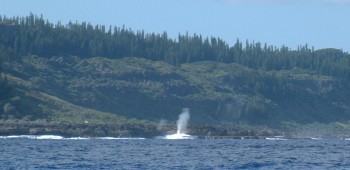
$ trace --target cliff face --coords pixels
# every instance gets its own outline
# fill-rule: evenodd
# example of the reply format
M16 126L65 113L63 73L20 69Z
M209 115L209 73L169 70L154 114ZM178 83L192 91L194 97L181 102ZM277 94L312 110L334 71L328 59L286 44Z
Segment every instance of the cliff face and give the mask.
M175 121L182 108L186 107L191 109L191 124L209 124L213 125L234 124L241 122L256 125L267 125L273 127L279 127L285 122L293 122L300 123L346 121L350 119L350 92L347 90L350 86L348 81L337 79L333 77L317 75L307 71L295 68L287 71L267 71L252 69L236 64L228 64L208 61L183 64L178 68L162 62L136 58L108 59L99 57L84 59L77 57L57 57L45 58L37 56L26 56L20 61L4 62L3 71L7 76L10 83L15 88L15 97L1 103L3 107L11 105L12 110L3 110L1 115L4 119L12 117L31 120L42 119L59 122L117 122L146 120L157 122L161 119Z

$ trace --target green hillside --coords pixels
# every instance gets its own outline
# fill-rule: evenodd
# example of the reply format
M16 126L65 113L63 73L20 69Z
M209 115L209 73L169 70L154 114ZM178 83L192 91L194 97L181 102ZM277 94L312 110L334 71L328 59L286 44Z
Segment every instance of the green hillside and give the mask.
M278 47L246 42L245 47L239 40L231 47L219 38L204 38L199 35L180 35L177 40L169 39L166 34L147 34L142 31L135 32L124 28L107 29L103 26L94 26L84 23L71 23L67 25L55 24L30 14L27 18L12 18L0 17L0 58L1 64L0 95L0 119L5 120L16 120L56 122L71 124L83 124L87 122L95 124L127 124L155 126L162 118L175 123L182 108L191 108L191 125L234 126L265 126L278 129L294 128L300 125L308 125L317 123L337 126L348 131L350 116L350 55L340 50L334 49L315 50L305 45L296 50L292 50L287 47Z

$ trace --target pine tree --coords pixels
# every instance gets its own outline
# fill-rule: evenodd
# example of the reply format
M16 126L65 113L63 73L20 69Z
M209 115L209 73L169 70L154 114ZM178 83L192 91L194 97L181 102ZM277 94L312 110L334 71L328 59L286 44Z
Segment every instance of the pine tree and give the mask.
M310 49L308 44L299 47L294 51L284 45L279 48L273 46L269 46L265 43L263 47L260 42L246 42L244 47L241 41L237 39L236 43L231 47L223 40L216 37L204 38L200 35L189 35L188 33L178 36L177 40L169 38L166 32L160 34L152 33L147 34L142 31L135 32L124 27L111 27L107 30L105 26L98 25L94 26L88 23L69 22L66 26L60 23L54 24L44 20L43 16L39 17L33 14L26 17L15 17L9 18L5 16L0 16L0 58L8 60L19 60L21 57L29 55L36 55L49 58L55 56L78 56L84 58L94 57L98 56L111 58L134 57L142 57L150 60L163 61L178 66L184 63L203 61L215 61L227 63L236 63L256 69L275 70L299 68L315 71L319 74L340 77L344 79L349 79L349 75L347 72L350 68L349 60L350 55L340 50L332 49L315 50L314 47Z

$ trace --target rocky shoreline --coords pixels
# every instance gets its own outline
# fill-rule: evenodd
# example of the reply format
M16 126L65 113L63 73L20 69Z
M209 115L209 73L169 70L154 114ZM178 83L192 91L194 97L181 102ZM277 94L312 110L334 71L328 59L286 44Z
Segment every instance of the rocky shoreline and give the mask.
M66 137L104 137L108 136L111 137L136 137L153 138L157 136L174 133L176 128L175 125L168 125L161 128L157 127L157 125L149 124L141 124L143 123L135 124L126 123L120 124L91 124L87 123L79 124L74 124L51 122L20 121L0 121L0 136L17 135L58 135ZM195 135L201 138L205 138L213 136L227 136L225 137L234 136L238 137L240 136L244 136L252 138L258 138L261 136L273 136L280 135L280 132L270 129L249 129L239 128L232 126L219 126L197 125L189 126L188 133L192 135Z
M91 124L87 123L81 124L74 124L62 123L48 122L50 123L42 122L18 121L12 121L10 122L6 121L4 122L0 122L0 136L11 135L58 135L68 137L80 136L81 137L95 137L110 136L114 137L123 136L127 137L140 136L144 136L148 137L154 135L155 129L151 127L142 125L135 125L131 126L130 124Z

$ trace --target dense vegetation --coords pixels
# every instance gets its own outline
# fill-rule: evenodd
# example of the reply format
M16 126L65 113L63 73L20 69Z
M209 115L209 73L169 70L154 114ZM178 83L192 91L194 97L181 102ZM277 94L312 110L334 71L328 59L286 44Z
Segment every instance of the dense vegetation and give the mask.
M176 66L185 63L189 63L199 61L215 61L227 63L237 63L254 69L275 70L289 70L294 68L298 68L311 70L323 75L330 75L346 79L350 79L350 60L349 54L336 49L331 49L315 50L307 45L298 47L295 51L285 46L279 48L265 44L258 43L249 43L247 40L244 47L239 39L231 48L226 42L219 38L211 37L204 38L200 35L179 35L177 40L168 38L167 33L159 34L147 34L142 31L135 32L129 29L116 27L94 26L88 23L71 23L64 25L59 23L55 25L33 14L24 18L15 17L15 18L0 17L0 30L1 34L0 41L0 47L2 58L10 60L15 60L22 56L33 54L45 57L62 56L78 56L84 58L89 58L99 56L107 57L114 59L133 56L134 57L140 57L156 61L163 61Z
M8 83L7 77L6 76L2 74L2 63L0 59L0 105L1 103L1 102L11 97L13 92L11 87Z
M316 122L326 123L339 121L345 123L350 119L350 54L337 49L327 49L315 50L307 45L300 46L296 51L284 46L278 47L248 41L244 43L238 40L232 47L219 38L196 35L179 35L177 39L170 39L165 32L161 34L137 32L125 28L96 26L86 23L53 24L33 14L23 18L16 18L0 17L0 59L3 63L3 71L7 76L2 75L0 81L0 103L3 108L1 116L5 119L10 117L32 119L43 119L66 122L73 121L124 121L131 118L152 120L157 121L162 118L175 121L182 107L191 107L191 122L199 124L249 124L281 127Z

